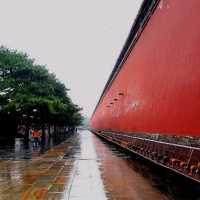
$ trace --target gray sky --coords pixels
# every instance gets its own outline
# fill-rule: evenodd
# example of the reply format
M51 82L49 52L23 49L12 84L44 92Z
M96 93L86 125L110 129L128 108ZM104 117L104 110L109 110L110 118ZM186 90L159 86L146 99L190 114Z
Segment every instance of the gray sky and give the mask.
M0 0L1 4L0 11L0 44L26 52L40 64L46 64L50 71L55 73L60 80L65 83L67 87L71 89L70 94L74 102L78 104L84 108L84 114L90 116L93 111L108 78L114 66L116 60L120 52L141 4L142 0L74 0Z

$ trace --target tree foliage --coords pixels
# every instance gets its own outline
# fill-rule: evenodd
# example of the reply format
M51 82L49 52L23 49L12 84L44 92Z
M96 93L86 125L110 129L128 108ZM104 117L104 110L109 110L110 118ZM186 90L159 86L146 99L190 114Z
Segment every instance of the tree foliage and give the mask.
M35 65L34 60L29 58L27 54L13 50L4 47L0 47L0 123L5 125L4 127L11 123L14 128L20 125L26 125L28 128L35 125L43 127L48 126L71 127L77 126L81 123L82 119L80 112L81 108L73 103L67 93L68 89L54 76L56 75L50 73L45 66Z

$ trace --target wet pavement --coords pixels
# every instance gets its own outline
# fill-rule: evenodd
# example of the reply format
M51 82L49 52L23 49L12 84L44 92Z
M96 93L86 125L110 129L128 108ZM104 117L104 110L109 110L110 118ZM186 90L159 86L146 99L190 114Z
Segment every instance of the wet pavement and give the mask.
M38 154L34 153L37 149L28 150L21 146L19 148L19 142L13 146L13 150L10 145L8 153L4 149L4 154L0 153L0 200L33 200L37 199L54 200L59 200L63 199L72 200L102 200L106 199L115 200L200 200L200 186L186 179L166 170L156 166L130 153L123 151L114 145L108 143L87 131L83 131L78 134L73 135L65 141L60 144L55 146L48 150L42 152L38 150ZM18 157L16 149L26 153L21 153ZM23 159L28 151L29 159Z
M59 144L63 141L69 137L69 135L65 135L57 139L53 138L50 138L46 140L43 144L39 142L37 145L33 142L29 142L28 144L25 144L22 138L17 138L14 140L0 140L0 160L16 160L31 159L35 157L37 157L44 153L46 151Z

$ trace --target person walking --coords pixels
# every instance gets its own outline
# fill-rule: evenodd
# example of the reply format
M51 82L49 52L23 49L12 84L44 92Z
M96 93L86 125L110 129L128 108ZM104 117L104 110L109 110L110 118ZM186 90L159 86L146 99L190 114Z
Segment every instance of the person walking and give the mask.
M38 147L39 143L40 132L38 130L34 130L32 133L33 142L33 146L36 147Z

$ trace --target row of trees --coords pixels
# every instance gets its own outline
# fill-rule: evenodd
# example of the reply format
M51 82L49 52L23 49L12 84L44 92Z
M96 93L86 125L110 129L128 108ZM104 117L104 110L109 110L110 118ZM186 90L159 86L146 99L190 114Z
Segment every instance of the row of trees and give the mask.
M67 93L68 89L54 75L47 70L45 66L37 65L35 64L33 59L31 59L24 53L9 49L4 47L0 47L0 123L1 133L0 137L8 135L14 137L15 137L19 126L25 126L25 136L27 140L30 127L40 127L42 130L42 137L44 140L45 134L45 130L48 126L49 130L53 127L55 132L66 127L72 128L81 124L82 118L81 113L80 115L81 108L73 103Z

